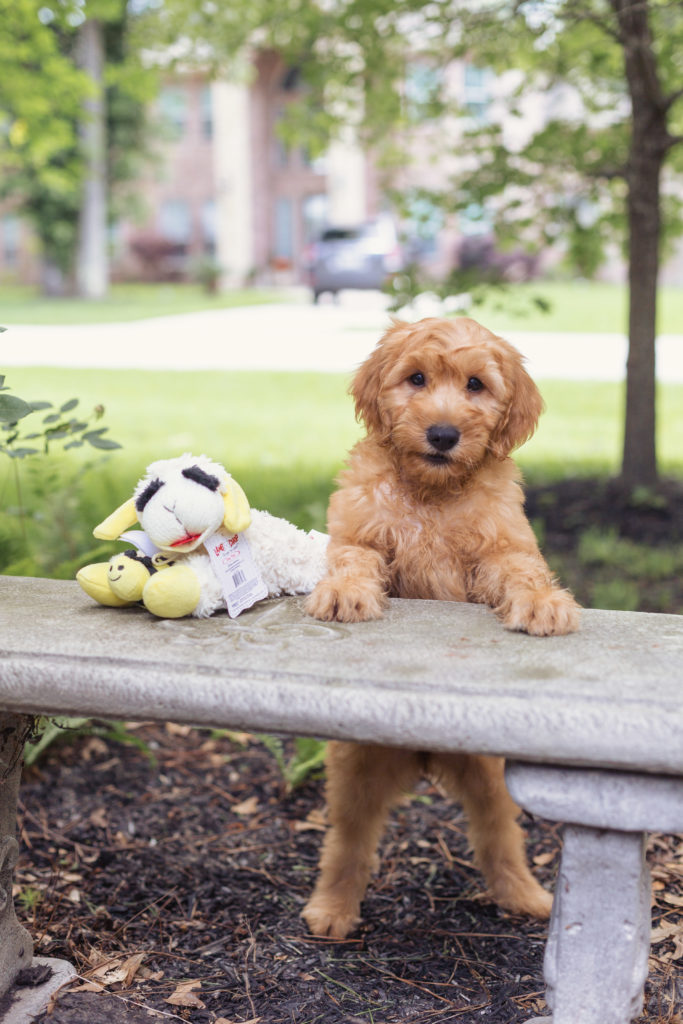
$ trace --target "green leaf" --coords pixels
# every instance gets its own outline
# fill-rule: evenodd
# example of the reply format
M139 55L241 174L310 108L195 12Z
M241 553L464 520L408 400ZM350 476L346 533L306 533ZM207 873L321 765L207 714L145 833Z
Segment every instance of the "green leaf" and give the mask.
M6 449L6 454L13 458L23 458L27 456L40 453L40 449L30 448L18 448L16 449Z
M75 408L79 403L79 399L75 398L70 400L63 404L60 408L60 413L65 413Z
M53 408L53 403L45 401L36 401L28 403L33 411L40 411L49 408Z
M122 447L119 443L102 437L88 437L88 435L83 435L86 440L95 448L103 450L111 450L118 449Z
M30 404L15 396L9 395L0 395L0 420L8 422L13 422L29 414L32 410Z
M52 423L57 422L61 419L61 415L58 413L54 413L47 416L43 419L43 423Z
M64 445L64 450L66 450L74 448L78 448L83 446L83 440L76 440Z

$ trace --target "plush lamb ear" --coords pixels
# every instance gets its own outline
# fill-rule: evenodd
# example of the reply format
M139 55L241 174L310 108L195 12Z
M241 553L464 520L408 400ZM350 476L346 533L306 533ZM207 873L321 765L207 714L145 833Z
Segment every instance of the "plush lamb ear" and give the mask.
M134 498L131 498L117 509L93 530L93 534L97 539L108 540L115 540L126 530L130 528L137 520L137 512Z
M226 493L223 495L225 510L223 525L230 533L240 533L247 529L251 522L250 508L248 500L244 492L238 483L229 477Z
M502 364L502 371L506 380L511 386L511 394L505 411L492 436L492 449L497 458L503 459L532 436L544 407L543 399L535 383L524 368L521 356L513 346L499 338L497 345L497 356Z

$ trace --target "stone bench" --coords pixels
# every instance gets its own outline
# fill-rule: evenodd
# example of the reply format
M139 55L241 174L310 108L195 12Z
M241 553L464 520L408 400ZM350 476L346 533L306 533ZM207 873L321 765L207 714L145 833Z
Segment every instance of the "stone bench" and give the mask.
M264 602L234 620L222 615L206 620L158 621L140 609L113 610L94 605L73 582L0 577L0 752L4 782L0 812L0 891L0 975L4 991L32 957L30 937L17 922L9 895L16 856L15 821L23 739L32 714L52 714L186 723L195 725L367 741L414 748L505 755L511 794L525 809L567 824L545 959L547 998L554 1024L626 1024L640 1012L649 951L650 887L643 846L646 831L683 832L683 617L586 610L580 634L544 640L506 632L488 609L468 604L393 600L383 621L353 625L324 624L304 616L299 598Z

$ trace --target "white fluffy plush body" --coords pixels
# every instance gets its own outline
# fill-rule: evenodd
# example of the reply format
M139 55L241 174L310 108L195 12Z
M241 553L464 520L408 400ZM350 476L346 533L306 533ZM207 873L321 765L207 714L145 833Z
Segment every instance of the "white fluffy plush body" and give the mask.
M237 532L246 538L256 568L266 586L269 597L308 593L327 572L327 536L316 531L304 532L286 520L250 508L243 491L223 467L206 456L187 455L153 462L136 486L132 497L94 530L96 538L115 540L137 521L159 554L152 556L149 577L138 597L152 613L165 617L193 616L203 618L226 606L223 589L204 546L216 534L230 540ZM130 593L123 594L117 572L123 568L123 560L114 556L110 562L85 567L76 576L83 589L102 604L131 605Z
M268 590L268 597L309 593L327 571L326 555L328 542L327 535L313 531L307 533L287 521L260 510L251 509L251 524L244 533L257 569ZM183 559L183 563L191 567L200 579L200 601L191 615L202 618L210 616L225 605L221 584L214 572L208 554L194 553Z

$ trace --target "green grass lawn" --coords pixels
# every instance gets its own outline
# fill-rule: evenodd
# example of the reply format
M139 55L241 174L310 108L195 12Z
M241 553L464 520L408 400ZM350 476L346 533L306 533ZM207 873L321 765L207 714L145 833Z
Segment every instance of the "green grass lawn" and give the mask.
M106 299L90 301L72 298L47 298L31 287L0 284L0 325L24 324L55 324L119 322L205 310L289 300L288 294L274 289L241 289L218 295L207 294L198 284L115 284Z
M0 571L70 577L77 566L112 553L92 540L92 528L130 495L148 462L188 451L207 454L224 464L246 490L252 504L289 519L304 528L324 528L327 501L345 454L360 434L343 374L172 372L19 368L8 371L6 383L15 394L27 400L49 400L57 405L77 396L81 402L76 414L82 418L99 402L107 408L102 422L122 448L106 454L87 447L62 453L55 444L53 456L11 460L0 455ZM549 481L571 475L614 474L619 469L622 387L616 383L540 382L547 408L535 437L516 456L529 482ZM661 464L665 472L683 476L683 384L660 387L659 411ZM44 411L22 421L24 433L39 429ZM17 513L17 473L27 518L23 526Z
M628 322L628 304L627 291L625 286L585 281L564 282L533 282L511 286L500 297L493 293L484 303L473 308L470 314L498 332L521 330L556 332L626 333ZM659 291L658 332L668 334L683 334L683 287L661 287ZM550 304L550 312L542 312L533 300L539 296Z

